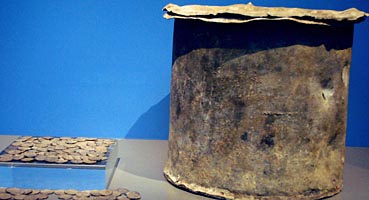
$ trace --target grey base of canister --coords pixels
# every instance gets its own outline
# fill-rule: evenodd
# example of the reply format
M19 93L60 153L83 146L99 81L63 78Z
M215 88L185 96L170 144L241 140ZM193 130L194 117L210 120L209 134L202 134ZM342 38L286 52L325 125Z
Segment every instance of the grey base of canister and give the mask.
M165 170L164 174L167 180L173 185L179 188L195 193L215 198L220 199L228 199L251 200L282 200L317 199L333 196L337 194L342 191L342 187L329 191L319 191L319 193L315 193L313 192L309 194L305 194L286 196L267 196L251 195L246 193L242 194L243 193L237 193L223 189L215 188L208 188L191 183L186 183L185 181L181 181L176 178L176 176Z

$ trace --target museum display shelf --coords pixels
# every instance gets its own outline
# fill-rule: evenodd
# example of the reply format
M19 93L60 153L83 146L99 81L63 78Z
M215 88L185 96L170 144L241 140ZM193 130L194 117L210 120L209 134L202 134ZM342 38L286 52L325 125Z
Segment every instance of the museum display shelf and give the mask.
M116 140L109 139L87 138L73 138L65 137L61 138L51 137L9 136L0 136L0 199L106 199L141 199L140 193L121 187L109 188L114 170L119 163L119 159L115 156L110 156L110 151ZM37 158L41 152L43 158ZM47 151L41 150L47 147ZM43 144L45 139L47 144ZM69 146L64 144L74 144ZM76 147L73 149L68 147Z
M211 198L181 190L175 187L166 181L162 172L167 158L168 141L164 140L128 140L125 139L117 141L116 145L112 148L110 156L105 170L97 170L100 178L96 177L94 182L99 182L100 186L110 190L122 188L127 188L133 191L138 191L143 199L174 200L203 200ZM369 148L347 147L346 152L344 172L344 187L342 192L335 196L327 198L331 200L346 200L350 199L361 200L365 200L369 199L369 192L368 188L369 182ZM17 137L13 136L0 136L0 151L6 147ZM75 184L81 185L94 175L92 175L84 179L80 177ZM55 176L58 174L46 174L41 171L38 177ZM55 195L51 195L48 199L58 199ZM63 169L73 171L78 173L77 169ZM1 171L1 176L9 172ZM5 185L0 185L0 187L8 187ZM26 183L28 178L23 178ZM76 188L67 188L70 189L78 189L78 185ZM12 170L8 166L8 170ZM104 171L104 175L100 174ZM87 188L79 188L82 189L89 189Z

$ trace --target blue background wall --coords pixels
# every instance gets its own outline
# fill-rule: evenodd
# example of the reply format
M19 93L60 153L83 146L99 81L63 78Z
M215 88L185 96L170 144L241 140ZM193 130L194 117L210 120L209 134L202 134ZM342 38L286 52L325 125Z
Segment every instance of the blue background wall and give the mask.
M109 137L124 138L168 139L169 101L173 20L163 20L161 8L172 1L161 0L155 1L142 0L138 1L108 0L102 1L68 0L64 1L54 0L47 1L35 0L2 0L0 6L0 134ZM347 146L369 146L369 51L369 18L366 22L356 25L353 48L353 57L350 88ZM253 4L263 6L279 6L342 10L353 6L369 13L369 2L365 0L347 0L343 1L331 0L283 0L254 0ZM176 0L171 2L182 5L194 4L226 5L236 3L247 3L246 1Z

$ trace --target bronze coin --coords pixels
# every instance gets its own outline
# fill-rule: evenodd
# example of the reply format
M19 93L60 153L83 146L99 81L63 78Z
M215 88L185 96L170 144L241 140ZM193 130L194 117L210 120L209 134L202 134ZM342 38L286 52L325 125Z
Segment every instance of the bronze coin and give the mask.
M85 158L83 158L82 162L85 164L94 164L97 162L93 160L89 160L86 156Z
M40 143L42 144L38 144L37 147L40 148L47 149L47 147L51 144L47 143Z
M66 160L72 160L73 158L74 157L67 154L63 154L62 156L61 154L61 158L65 159Z
M66 195L67 194L72 195L76 195L78 191L77 190L73 190L69 189L71 190L66 190L64 191Z
M21 147L32 147L33 145L34 144L27 142L25 142L21 144Z
M100 191L98 190L91 190L90 193L91 195L96 196L100 196Z
M19 195L14 195L12 198L16 200L21 200L25 199L26 195L21 194ZM0 197L0 199L1 199L1 198Z
M48 199L49 197L49 195L41 193L42 194L38 194L34 196L39 200Z
M48 152L38 152L37 155L40 156L45 156L50 153Z
M26 141L33 138L31 137L33 136L24 136L19 138L15 141L19 141L22 142Z
M78 142L79 141L71 139L69 140L68 140L64 143L69 144L74 144Z
M8 193L14 195L22 194L21 190L18 188L7 188L6 191Z
M62 164L69 162L67 161L69 160L62 159L58 159L54 162L60 164Z
M64 146L68 149L77 147L77 144L65 144Z
M125 194L129 192L129 190L125 188L117 188L119 189L115 189L122 194Z
M25 147L21 146L17 148L18 150L23 151L31 150L31 148L29 147Z
M84 162L82 160L78 160L74 159L69 161L72 163L75 164L81 164Z
M23 153L24 156L29 158L33 158L37 156L36 152L33 152L30 151Z
M36 150L39 152L46 152L49 150L46 148L42 147L38 147Z
M126 195L129 199L134 200L142 199L141 198L141 197L140 193L133 191L129 191L131 192L127 192Z
M122 193L116 190L112 190L112 192L111 196L115 197L113 198L115 199L120 196L122 195Z
M96 161L97 162L102 160L102 157L88 157L88 159L92 161Z
M40 193L49 195L54 193L54 191L53 190L45 189L44 190L40 190L39 194Z
M38 200L38 199L37 195L26 195L24 199L25 200Z
M30 189L21 189L22 194L27 195L32 193L32 190Z
M110 190L100 190L99 193L101 196L108 196L112 194L113 192Z
M58 157L54 156L46 156L45 159L46 162L55 163L58 159Z
M117 197L117 200L130 200L125 196L124 195L122 196Z
M35 157L36 162L37 161L41 161L39 162L45 161L46 157L47 156L39 155Z
M57 145L56 147L55 145L55 150L61 150L66 149L66 147L62 145Z
M95 141L99 139L96 138L85 138L85 141Z
M73 196L72 195L62 194L57 196L59 197L57 198L61 199L68 200L72 199Z
M3 154L5 155L0 155L0 162L8 162L13 160L13 156L9 154Z
M90 192L86 191L79 191L81 192L77 192L76 195L78 197L89 197L90 196Z
M32 193L30 194L39 194L40 192L40 190L32 190Z
M23 158L19 161L25 162L29 162L34 161L34 158L25 158L27 157Z
M0 199L5 200L11 199L12 197L12 195L5 193L0 193Z
M54 194L59 195L64 195L65 193L65 191L63 190L56 190L55 189Z
M7 150L4 152L8 152L6 153L13 155L18 154L22 151L12 149L11 150Z
M98 147L100 146L96 147L95 151L98 152L104 153L108 151L109 150L105 147Z
M98 154L94 152L88 152L87 155L89 157L99 157L99 154Z
M23 143L24 142L16 141L18 142L14 142L10 145L17 147L22 145Z

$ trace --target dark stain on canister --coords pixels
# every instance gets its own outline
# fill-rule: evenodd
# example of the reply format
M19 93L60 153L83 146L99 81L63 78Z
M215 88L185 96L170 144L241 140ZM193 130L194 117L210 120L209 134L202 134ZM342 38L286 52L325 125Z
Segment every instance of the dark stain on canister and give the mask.
M245 132L241 135L241 140L246 141L248 140L248 132L247 131Z
M274 142L274 137L276 136L272 135L268 135L266 136L265 136L261 139L260 144L264 147L269 147L269 148L273 147L275 143Z

